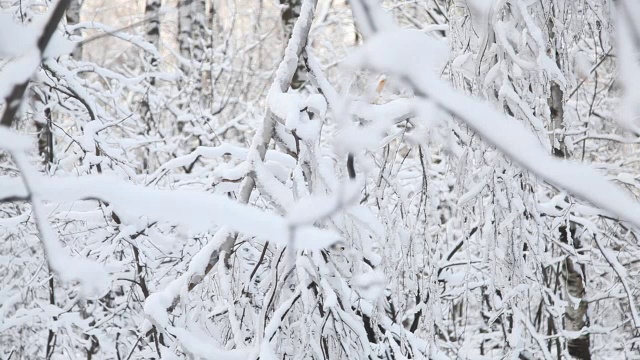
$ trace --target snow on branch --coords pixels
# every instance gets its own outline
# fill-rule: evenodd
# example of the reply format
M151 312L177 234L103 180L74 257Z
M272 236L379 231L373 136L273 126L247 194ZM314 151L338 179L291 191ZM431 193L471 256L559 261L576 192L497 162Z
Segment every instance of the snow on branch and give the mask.
M149 222L162 221L183 226L194 232L205 231L224 224L235 231L261 239L273 241L283 246L288 244L289 236L289 225L286 219L271 212L266 212L257 208L237 202L225 196L188 190L161 190L133 185L108 176L87 176L80 178L45 178L32 174L31 180L34 185L30 191L44 201L61 202L69 202L86 199L96 199L108 202L121 219L128 219L134 222L141 217L147 218ZM297 229L294 244L298 248L317 249L327 247L339 239L339 235L332 231L319 229L312 226L305 226ZM2 181L3 185L0 191L0 201L12 198L28 197L29 191L18 179L11 178Z
M535 136L520 123L498 112L485 103L456 92L425 68L433 63L442 46L438 41L418 31L406 30L395 30L377 34L353 54L350 60L351 65L396 75L410 86L417 97L431 101L444 111L465 124L476 132L485 140L500 150L515 162L547 181L608 211L640 228L640 205L591 167L574 162L556 159L546 152Z
M30 142L25 138L10 131L4 127L0 126L0 148L11 153L15 163L21 174L21 178L12 178L6 182L0 181L1 188L0 203L5 199L11 199L22 198L31 200L34 221L40 234L40 238L49 268L64 281L78 281L85 296L94 297L103 296L109 285L108 273L102 265L84 258L72 257L68 250L63 247L53 230L46 221L46 215L42 202L48 190L44 190L39 186L42 182L38 173L31 166L25 152L29 148Z
M231 229L261 238L274 241L282 246L292 246L296 248L304 248L315 242L319 248L323 248L337 241L339 237L333 231L321 230L313 226L291 227L288 221L277 215L246 206L257 183L256 169L264 162L268 146L274 133L275 121L273 112L268 109L262 124L254 136L250 147L245 157L251 169L240 186L238 202L220 196L182 193L182 196L190 197L187 208L192 208L194 200L206 208L191 214L197 218L206 213L206 219L201 219L205 226L215 220L226 219L225 227L219 229L212 240L191 260L188 271L164 289L153 294L145 301L145 312L153 322L161 328L172 332L184 349L192 353L199 353L198 349L202 349L201 344L197 344L187 330L174 327L169 325L167 310L171 309L180 298L180 294L190 290L217 264L221 265L220 258L232 248L235 243L235 237ZM287 46L284 57L279 66L269 93L283 93L287 91L296 70L298 58L306 43L317 1L307 0L303 2L300 15L296 22ZM205 350L205 356L217 359L218 352L213 353ZM195 158L177 160L178 162L198 158L202 153L188 155ZM248 225L258 233L246 232L247 228L239 229ZM243 214L234 213L240 208L250 211ZM200 152L216 151L221 149L200 149ZM328 236L322 240L316 237L321 233ZM245 151L236 151L237 155L243 156ZM225 352L222 356L231 356L231 353ZM191 222L189 226L198 225ZM276 237L264 236L270 234Z
M11 126L20 106L24 94L32 74L40 63L61 19L71 0L59 0L53 10L49 19L45 25L39 38L36 44L36 48L31 50L22 57L16 60L8 71L5 69L3 73L9 73L10 76L9 83L13 86L11 91L6 95L5 100L6 108L0 120L0 125L7 126ZM4 94L2 87L0 87L0 95Z

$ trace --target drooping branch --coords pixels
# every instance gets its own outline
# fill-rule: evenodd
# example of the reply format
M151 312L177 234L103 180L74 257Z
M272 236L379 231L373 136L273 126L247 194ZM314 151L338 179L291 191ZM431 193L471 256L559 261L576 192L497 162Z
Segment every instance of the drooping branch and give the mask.
M418 99L434 103L443 112L464 123L478 134L487 142L505 154L513 161L546 181L590 202L608 211L640 228L640 205L589 166L553 158L540 146L537 138L518 122L492 109L489 105L456 92L451 89L434 75L427 72L422 66L429 63L435 43L425 35L407 31L398 30L388 25L386 17L377 18L370 12L366 12L356 20L367 23L370 28L386 28L392 31L383 32L367 44L354 59L353 63L366 68L396 75L411 88ZM385 52L397 56L375 56L374 52L386 46ZM412 66L417 59L424 60L420 65ZM412 54L410 63L403 60Z

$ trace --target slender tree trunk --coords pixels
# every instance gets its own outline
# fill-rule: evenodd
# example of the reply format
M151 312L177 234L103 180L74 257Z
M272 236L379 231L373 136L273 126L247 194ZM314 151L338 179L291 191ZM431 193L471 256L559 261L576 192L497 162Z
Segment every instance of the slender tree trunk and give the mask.
M38 136L38 153L43 160L46 172L49 169L54 159L52 126L51 109L46 107L47 103L47 95L39 92L32 91L30 98L30 103L34 110L34 123Z
M280 0L280 4L284 7L281 17L283 25L284 35L284 44L286 45L292 33L293 27L297 19L300 15L301 4L301 0ZM304 64L299 60L298 65L291 84L292 89L298 89L303 85L306 79Z
M66 18L67 24L72 25L78 24L80 21L80 12L82 4L84 0L72 0L66 12ZM75 60L82 60L82 45L78 44L74 49L71 55Z
M49 169L54 159L52 124L52 117L51 110L46 107L47 103L47 95L32 93L31 96L32 105L37 109L36 112L35 127L39 135L38 142L38 151L44 162L45 170ZM67 25L74 25L80 23L80 11L83 0L71 0L65 14ZM78 44L70 55L76 60L82 60L82 45Z
M559 84L555 81L551 81L549 103L551 119L551 127L553 131L551 136L552 154L558 157L564 158L567 157L567 151L563 135L565 127L563 120L564 119L563 100L563 92Z
M46 352L45 359L50 359L55 351L56 339L56 332L50 329L48 332L46 347ZM48 274L50 275L49 282L49 304L55 307L55 289L54 278L50 269ZM53 321L57 320L57 316L53 316Z
M191 36L193 44L193 59L199 62L204 61L206 45L205 43L206 35L206 23L207 19L206 8L206 4L205 0L194 0L193 5L193 24Z
M283 24L285 37L285 43L291 35L294 26L296 21L300 14L301 4L301 0L280 0L280 3L284 8L281 16Z
M190 61L190 65L181 67L183 72L193 77L193 93L198 99L198 103L201 104L202 84L202 75L201 67L205 57L206 20L207 22L206 5L206 0L180 0L178 12L178 41L181 56Z
M145 18L147 21L145 24L145 34L146 40L157 48L159 48L160 32L160 25L159 12L161 5L161 0L146 0L145 11ZM143 120L146 126L146 134L151 133L155 127L154 123L153 108L150 98L155 91L156 80L154 75L149 77L149 87L142 100L140 109ZM156 72L160 61L153 54L145 53L145 62L144 66L148 72ZM148 160L150 158L147 150L147 154L143 160L143 165L146 170L149 167Z
M191 52L190 39L192 31L192 10L193 0L179 0L178 13L178 43L181 56L187 59L191 59ZM183 72L187 72L190 70L184 66L182 66Z
M193 45L192 58L197 67L193 73L194 79L194 93L199 100L200 105L204 108L205 100L203 89L203 63L205 60L207 46L206 41L206 4L205 0L194 0L192 8L193 10L193 23L191 37Z
M207 23L210 27L212 33L207 37L204 33L206 46L209 50L208 59L211 63L215 62L213 53L213 49L217 46L216 39L220 39L223 38L224 31L222 27L217 9L217 4L214 0L209 1L209 7L207 11ZM214 81L216 69L212 66L207 70L203 72L202 76L203 90L202 94L208 107L212 109L214 102Z
M161 0L147 0L145 7L145 18L147 21L145 25L146 39L148 42L156 46L156 49L159 45L160 31L160 25L159 12L161 5ZM153 56L150 56L148 60L150 65L154 68L158 66L159 59L157 59ZM156 80L153 78L150 80L153 86Z
M565 297L568 302L565 312L565 328L570 331L579 331L588 326L588 320L587 316L588 304L582 299L586 296L584 268L575 262L568 256L565 261L565 265L563 274L565 282ZM573 339L568 339L568 351L570 355L577 359L584 360L590 360L590 339L589 334L585 334ZM575 238L575 227L569 230L564 226L560 226L561 242L568 242L570 235L573 239L575 249L581 248L580 242ZM574 306L571 298L579 299L578 305Z
M565 296L569 302L565 314L565 328L570 331L580 331L588 324L587 319L588 304L583 300L586 294L585 281L583 269L567 256L563 273L565 287L564 288ZM564 94L560 84L556 81L551 81L550 88L550 97L548 101L550 110L552 135L551 136L552 154L558 157L565 158L569 157L565 143L564 134L565 127L563 102ZM590 360L590 341L589 334L584 334L575 339L568 339L568 348L569 354L578 359L585 360ZM555 31L554 21L561 15L556 13L556 7L552 1L551 8L552 16L548 19L549 37L551 45L550 51L559 68L562 69L560 58L558 51L561 47ZM563 225L560 229L560 238L562 242L569 243L569 236L574 239L573 245L575 249L580 249L580 243L575 237L575 227L568 229ZM571 298L580 299L577 308L572 305Z
M559 157L565 158L568 156L564 142L564 131L565 127L564 120L564 115L563 100L564 94L560 85L557 81L553 80L550 83L550 95L548 102L550 110L551 124L551 129L553 132L551 136L552 154ZM554 27L555 26L554 21L555 17L551 16L548 21L549 39L551 44L550 51L551 55L555 60L558 68L562 69L561 64L560 57L558 53L559 44ZM552 4L552 13L555 14L555 8Z

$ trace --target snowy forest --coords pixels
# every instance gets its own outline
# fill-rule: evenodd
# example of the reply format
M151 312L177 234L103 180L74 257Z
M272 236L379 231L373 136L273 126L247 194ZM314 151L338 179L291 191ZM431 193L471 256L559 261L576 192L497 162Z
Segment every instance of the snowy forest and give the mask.
M0 360L263 359L475 359L640 359L640 2L631 0L0 0Z

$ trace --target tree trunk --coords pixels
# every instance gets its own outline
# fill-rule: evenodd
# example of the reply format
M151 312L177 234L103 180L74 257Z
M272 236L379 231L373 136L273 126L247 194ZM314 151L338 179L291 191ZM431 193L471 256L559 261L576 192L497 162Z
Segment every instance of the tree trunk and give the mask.
M587 313L588 307L587 303L583 299L586 295L584 270L581 266L575 263L571 258L567 257L563 274L565 282L565 297L569 304L565 311L565 328L570 331L579 331L588 325ZM589 334L585 334L573 339L568 339L568 351L570 355L577 359L584 360L590 360L590 339ZM575 227L571 227L570 234L565 226L560 226L561 242L568 243L569 237L573 238L574 247L577 249L581 248L579 241L575 237ZM572 298L577 299L579 302L577 307L573 305Z
M191 59L191 52L190 39L192 31L192 10L193 0L180 0L178 8L178 40L180 55L186 59ZM183 72L190 70L181 65Z
M193 11L193 25L191 35L191 39L193 44L192 57L197 67L194 72L194 93L197 97L201 106L204 107L203 78L202 64L204 61L207 47L206 44L206 4L205 0L195 0L192 7Z
M161 6L161 0L147 0L145 7L145 18L147 21L145 25L146 39L148 42L154 45L158 48L159 44L160 31L160 27L159 10ZM147 60L153 68L157 67L159 60L154 57L151 54ZM155 82L155 79L151 79L152 86Z
M72 25L78 24L80 21L80 11L82 4L84 0L72 0L66 12L66 18L67 24ZM78 43L70 55L76 60L82 60L82 45Z
M146 0L145 9L145 18L147 21L145 24L145 34L146 40L157 48L159 48L160 30L160 25L159 12L161 5L161 0ZM146 133L148 134L152 132L155 126L152 105L149 95L155 93L155 88L156 80L154 76L149 76L149 87L142 100L140 110L142 118L146 126ZM143 65L146 71L154 72L157 71L160 60L146 51L145 56L146 63ZM144 158L143 164L145 169L149 168L148 160L149 158L148 153Z
M568 156L564 142L564 128L565 130L564 117L563 100L564 94L558 82L553 79L550 83L550 95L548 102L551 120L551 129L553 132L551 136L552 154L558 157L565 158ZM562 69L560 59L558 52L559 44L555 32L554 25L554 18L552 15L547 22L549 32L550 50L549 48L550 55L556 62L559 69ZM556 10L552 3L552 12L554 15Z
M300 15L301 4L301 0L280 0L280 4L284 7L281 17L283 25L284 35L284 43L287 44L288 40L292 33L295 22ZM292 89L297 89L301 87L306 80L305 69L303 63L299 60L297 69L294 75L291 85Z
M569 304L565 313L565 328L570 331L581 331L587 324L587 303L582 300L586 294L584 274L579 265L575 264L571 258L567 257L563 274L565 286L564 291ZM564 140L564 116L563 101L564 93L558 82L551 80L550 89L550 97L548 101L551 118L551 128L553 132L551 136L552 155L566 159L569 155ZM574 339L568 339L568 351L575 359L590 360L590 336L586 334ZM552 15L548 22L551 57L555 59L558 68L562 69L560 58L558 51L560 45L555 33L554 19L558 16L553 2L551 6ZM560 241L573 245L576 250L580 248L579 242L575 237L575 225L569 230L564 226L560 226ZM572 305L571 298L580 299L577 308ZM569 236L574 239L573 244L569 242Z
M192 61L190 66L182 66L182 72L189 74L193 77L193 94L197 99L197 103L204 107L203 94L203 87L202 64L205 60L207 46L206 31L206 23L207 19L206 4L206 0L180 0L178 16L178 40L181 56Z

